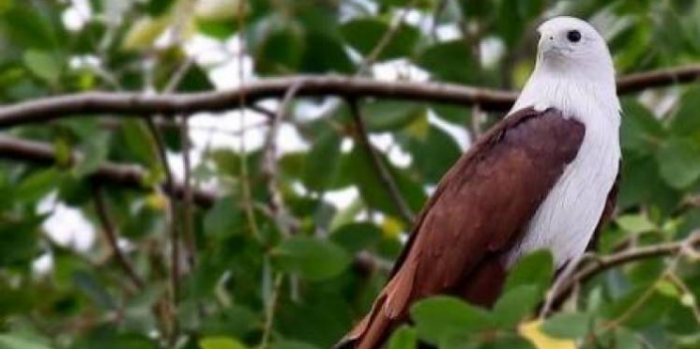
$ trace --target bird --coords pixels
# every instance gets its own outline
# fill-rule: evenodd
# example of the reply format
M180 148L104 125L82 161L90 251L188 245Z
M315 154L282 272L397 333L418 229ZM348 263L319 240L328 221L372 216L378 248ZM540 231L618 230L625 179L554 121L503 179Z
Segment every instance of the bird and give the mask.
M581 258L601 227L610 217L615 205L621 156L619 132L621 120L621 109L616 90L614 64L605 40L588 22L574 17L561 16L546 20L538 26L539 37L535 67L512 108L502 120L481 136L442 178L416 220L410 236L395 264L387 283L377 297L367 315L336 345L336 349L377 349L383 346L395 328L409 321L409 308L415 301L437 295L456 296L478 306L491 307L498 298L509 269L523 256L535 250L545 249L551 252L557 272Z

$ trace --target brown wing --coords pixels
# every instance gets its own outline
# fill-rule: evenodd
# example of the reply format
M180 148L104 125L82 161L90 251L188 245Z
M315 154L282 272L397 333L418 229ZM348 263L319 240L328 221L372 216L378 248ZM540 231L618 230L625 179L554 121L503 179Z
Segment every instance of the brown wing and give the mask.
M480 139L446 174L416 222L414 231L395 267L390 280L375 302L369 315L349 333L337 348L378 349L392 328L406 319L409 306L415 300L437 294L462 294L472 281L481 288L467 292L491 298L500 291L500 286L488 281L486 270L499 269L499 265L493 257L505 251L519 238L519 234L562 173L567 164L575 158L585 133L585 127L578 121L563 118L560 112L552 109L537 113L532 108L519 111L502 121Z

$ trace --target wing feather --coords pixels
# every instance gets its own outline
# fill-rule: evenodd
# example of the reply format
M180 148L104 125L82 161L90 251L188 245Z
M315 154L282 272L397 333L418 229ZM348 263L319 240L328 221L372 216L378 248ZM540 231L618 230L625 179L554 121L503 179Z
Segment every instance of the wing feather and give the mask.
M517 112L502 121L480 139L451 169L443 178L417 220L412 235L392 271L390 280L379 296L368 316L341 343L340 348L378 349L393 327L406 319L409 306L416 300L436 294L464 294L464 290L471 282L491 289L470 289L468 294L477 294L484 299L494 299L500 291L500 283L477 281L485 278L478 270L491 270L500 267L500 260L493 257L504 253L519 239L519 235L566 167L576 156L585 132L584 125L572 118L564 118L559 111L552 109L541 112L529 108Z

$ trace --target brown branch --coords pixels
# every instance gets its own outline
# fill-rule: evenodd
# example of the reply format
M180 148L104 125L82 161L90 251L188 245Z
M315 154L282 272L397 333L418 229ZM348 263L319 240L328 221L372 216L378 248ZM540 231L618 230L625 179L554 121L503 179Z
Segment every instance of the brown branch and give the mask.
M108 244L112 250L113 255L118 264L123 270L127 276L137 289L142 290L144 287L144 282L138 275L129 261L124 255L119 247L117 234L113 224L108 214L106 205L100 185L95 185L92 190L93 194L93 200L96 212L102 226Z
M468 106L479 104L482 110L490 112L508 111L517 97L517 92L474 87L452 84L378 81L366 78L335 76L296 76L292 77L265 79L246 84L243 88L199 93L148 95L139 93L93 92L31 100L0 108L0 128L6 128L23 124L43 122L69 116L110 113L131 116L147 116L155 114L174 115L222 111L252 105L262 100L282 97L291 86L300 85L297 97L339 96L349 98L367 97L452 104ZM618 92L623 95L648 89L695 81L700 77L700 64L634 74L618 78ZM246 98L240 98L243 93Z
M700 76L700 65L693 65L656 70L647 72L636 73L621 77L617 80L617 89L619 94L629 94L643 91L647 89L663 87L678 84L696 82Z
M396 82L385 82L364 78L333 76L298 76L298 77L266 79L246 84L244 88L201 93L148 95L137 93L94 92L32 100L0 108L0 129L30 123L38 123L69 116L101 113L120 114L127 116L174 115L222 111L250 105L265 99L281 98L291 86L300 85L297 97L323 96L368 97L438 102L468 105L478 103L486 110L507 110L516 98L516 93L447 84Z
M556 300L560 300L568 294L571 289L577 284L583 283L602 272L621 265L636 261L682 253L688 248L696 248L700 247L700 232L696 232L683 240L633 248L610 255L598 257L592 262L579 268L572 276L559 287L554 298Z
M175 219L177 212L177 203L173 198L169 197L166 213L166 224L170 240L171 253L170 254L170 266L171 280L170 284L171 300L171 305L174 312L177 312L176 307L179 297L180 273L180 245L178 229ZM152 117L144 119L156 150L155 156L160 163L165 177L164 187L174 187L174 177L167 158L167 151L164 139ZM177 333L177 324L174 324Z
M371 143L364 123L360 108L356 100L348 100L348 101L357 132L357 137L359 142L365 149L371 161L371 165L385 188L400 215L409 225L413 223L414 219L414 215L410 208L402 196L398 187L391 174L382 161L381 156Z
M57 154L51 145L41 142L24 140L8 136L0 135L0 158L44 165L52 165L57 164ZM93 173L89 175L89 179L94 182L106 185L114 185L142 191L153 190L153 187L146 185L148 176L147 172L142 167L135 165L117 164L110 162L105 162ZM203 207L211 207L217 198L215 193L203 190L194 190L192 194L194 202ZM180 183L173 183L172 187L165 185L161 187L166 194L182 199L184 192L184 186ZM74 153L69 161L73 163L79 162L83 155Z

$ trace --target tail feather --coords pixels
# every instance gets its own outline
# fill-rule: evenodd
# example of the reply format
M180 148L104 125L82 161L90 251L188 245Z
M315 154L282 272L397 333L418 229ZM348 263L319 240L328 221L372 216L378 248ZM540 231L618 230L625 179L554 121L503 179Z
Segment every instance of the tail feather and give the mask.
M413 294L413 285L416 269L416 262L407 262L392 278L378 297L368 315L333 348L336 349L380 349L393 330L406 319Z
M337 349L380 349L393 329L400 321L388 317L384 314L383 307L383 298L373 306L372 311L360 322L337 344L332 348Z

